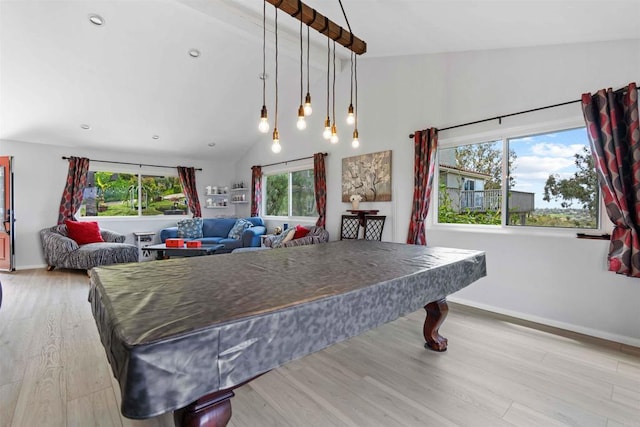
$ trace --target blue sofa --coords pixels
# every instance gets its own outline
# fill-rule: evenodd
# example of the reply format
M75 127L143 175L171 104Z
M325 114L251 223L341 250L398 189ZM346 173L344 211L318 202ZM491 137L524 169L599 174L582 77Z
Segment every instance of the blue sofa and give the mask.
M204 218L202 229L203 237L194 239L185 238L185 241L190 240L199 240L204 245L223 244L224 248L217 250L216 253L227 253L237 248L248 247L261 247L261 240L260 236L266 234L266 229L262 217L250 217L245 219L253 224L253 226L245 229L240 239L231 239L227 237L236 222L237 218ZM178 238L178 226L161 229L160 237L163 244L167 238Z

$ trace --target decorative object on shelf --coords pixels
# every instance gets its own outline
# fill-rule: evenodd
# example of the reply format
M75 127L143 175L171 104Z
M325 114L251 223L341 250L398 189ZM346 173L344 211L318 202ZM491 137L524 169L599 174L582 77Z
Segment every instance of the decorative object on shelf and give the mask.
M362 199L362 196L358 194L354 194L352 195L351 195L349 200L351 201L353 210L358 210L359 208L359 204Z
M363 201L391 201L391 191L392 187L391 176L391 150L350 157L342 159L342 202L349 202L351 194L359 194L363 197Z
M280 226L276 226L274 229L273 233L274 235L278 235L282 233L282 228Z

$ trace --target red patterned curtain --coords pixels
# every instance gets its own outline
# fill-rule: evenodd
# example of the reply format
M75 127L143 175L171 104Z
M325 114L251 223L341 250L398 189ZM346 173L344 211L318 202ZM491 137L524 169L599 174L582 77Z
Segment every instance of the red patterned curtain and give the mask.
M608 215L615 226L611 238L608 258L609 270L632 277L640 277L640 242L638 237L640 214L640 138L638 100L636 83L632 83L622 91L600 90L594 95L587 93L582 95L582 106L600 186Z
M414 189L411 218L409 228L407 243L411 244L426 245L426 234L424 226L424 220L428 213L433 180L435 172L435 157L437 150L438 133L436 128L429 128L431 129L420 131L416 131L414 137L415 154L414 159Z
M177 168L180 181L187 199L188 206L194 217L200 217L202 216L195 176L195 168L178 166Z
M63 224L66 219L75 220L75 214L79 211L83 198L83 193L86 183L90 160L88 158L70 157L68 175L65 187L62 196L59 211L58 224Z
M262 201L262 183L261 181L262 177L261 166L253 166L252 169L251 199L251 216L256 217L260 215L260 208Z
M325 227L326 219L326 174L324 158L326 156L322 153L314 153L314 183L315 195L317 211L319 216L315 226Z

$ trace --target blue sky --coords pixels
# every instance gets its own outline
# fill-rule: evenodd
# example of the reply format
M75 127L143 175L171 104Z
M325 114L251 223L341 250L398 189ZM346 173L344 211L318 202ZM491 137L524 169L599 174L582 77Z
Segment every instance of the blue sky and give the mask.
M589 143L585 127L571 130L537 135L521 138L511 139L509 147L516 152L517 156L515 169L512 168L512 174L515 178L516 183L512 190L535 193L535 209L552 208L560 208L560 202L543 202L544 188L545 182L550 174L558 174L561 179L571 177L577 169L575 165L575 153L581 152L584 146L588 147ZM582 208L579 203L574 202L573 207Z

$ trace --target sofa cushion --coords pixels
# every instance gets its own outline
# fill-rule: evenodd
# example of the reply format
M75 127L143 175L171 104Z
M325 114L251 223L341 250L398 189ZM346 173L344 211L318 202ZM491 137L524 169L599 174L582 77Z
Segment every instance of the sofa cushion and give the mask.
M224 239L223 237L204 237L197 239L204 245L208 245L219 244L222 242L220 241Z
M189 219L185 219L177 221L178 231L178 237L188 238L195 239L203 237L203 228L202 226L203 222L202 218L193 218Z
M235 224L236 220L235 218L206 218L203 223L203 237L220 237L224 238L228 236L229 232Z
M310 230L309 228L299 225L298 224L295 228L295 233L293 237L293 239L298 239L304 237L308 234L309 234Z
M230 239L240 239L244 230L252 226L253 226L253 224L245 219L238 219L235 223L235 224L229 232L227 237Z
M80 245L103 242L105 242L101 235L98 223L93 221L81 222L65 220L65 224L67 228L68 236Z

